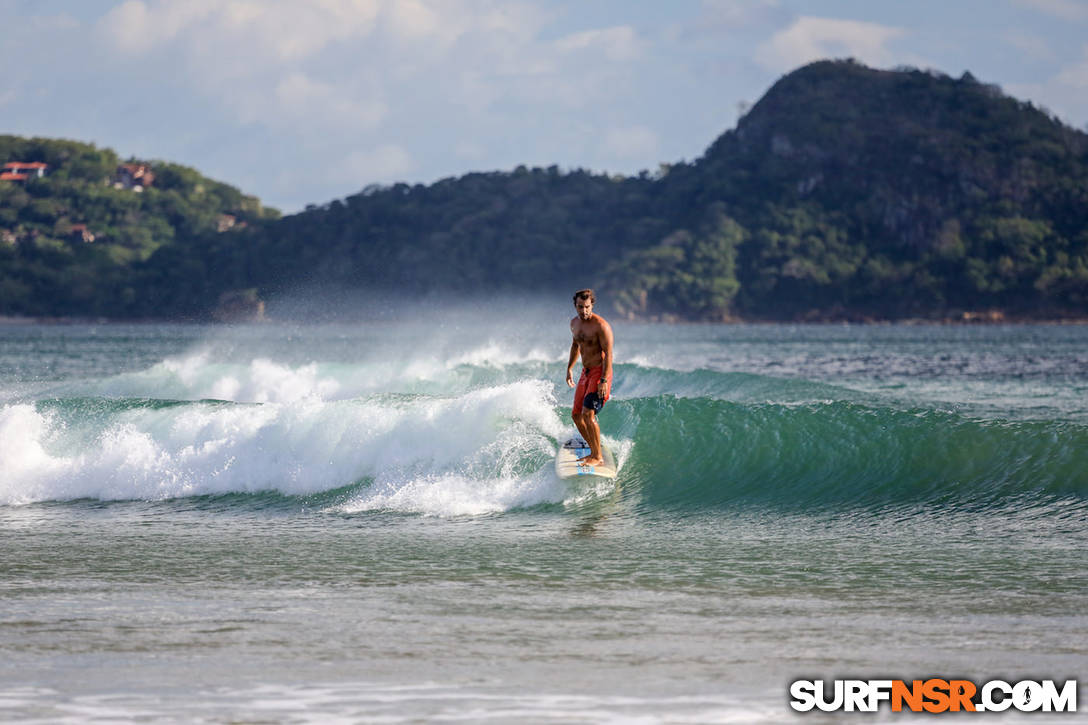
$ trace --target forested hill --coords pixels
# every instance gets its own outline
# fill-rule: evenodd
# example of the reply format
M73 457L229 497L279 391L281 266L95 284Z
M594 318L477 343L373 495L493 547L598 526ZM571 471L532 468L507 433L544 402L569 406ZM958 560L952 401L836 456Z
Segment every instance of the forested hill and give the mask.
M688 206L692 214L720 203L748 232L738 251L739 292L732 307L742 315L775 317L834 316L868 317L939 316L967 310L997 309L1022 317L1088 313L1088 136L966 74L958 79L916 70L878 71L850 62L819 62L781 78L739 123L737 129L721 136L695 164L679 167L663 181L666 207Z
M631 178L521 168L509 173L473 174L432 184L372 189L286 219L268 229L273 261L283 266L265 278L282 280L299 260L319 278L366 286L394 283L420 288L565 289L588 285L602 288L603 299L624 314L689 319L860 319L916 317L946 318L981 313L1023 318L1088 315L1088 136L966 74L959 79L921 70L879 71L846 60L814 63L780 79L733 129L717 139L702 158Z
M207 275L219 256L233 254L239 230L280 217L277 211L263 208L258 199L228 185L208 178L191 168L169 162L119 158L115 151L76 141L0 135L0 161L5 167L0 186L0 315L155 317L182 311L198 313L211 309L204 295L212 284ZM237 232L220 235L219 230ZM232 285L246 280L229 280Z
M879 71L848 61L824 61L801 68L781 80L700 158L630 178L542 168L471 174L430 184L380 186L279 220L236 191L200 212L203 223L186 225L175 215L172 235L153 228L139 249L115 224L105 236L115 248L106 257L71 237L56 212L38 208L56 177L0 185L0 228L22 233L16 242L0 245L0 314L101 314L111 316L202 316L228 291L253 287L266 299L307 284L369 290L556 291L595 286L606 308L625 316L685 319L846 319L945 318L985 314L1013 318L1088 317L1088 136L966 74L959 79L921 70ZM63 275L84 276L91 265L102 282L88 295L74 296ZM207 222L223 213L248 223L225 230ZM85 188L95 198L121 191L100 183ZM214 187L202 183L202 197L191 184L183 196L194 204ZM27 235L28 225L53 223L52 234ZM171 191L156 180L143 204ZM143 206L129 221L149 218Z

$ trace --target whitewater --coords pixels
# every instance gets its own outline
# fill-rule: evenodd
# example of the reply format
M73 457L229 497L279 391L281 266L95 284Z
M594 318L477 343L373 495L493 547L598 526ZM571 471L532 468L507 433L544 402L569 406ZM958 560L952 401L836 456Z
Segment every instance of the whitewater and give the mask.
M383 720L773 722L789 719L788 684L798 678L969 676L973 679L1087 679L1088 604L1088 328L1073 325L885 326L665 325L616 321L615 394L599 418L620 465L616 481L561 482L551 465L558 445L572 429L564 374L569 341L567 306L513 301L502 305L417 305L343 322L211 326L176 324L8 324L0 332L0 718L75 723L92 719L334 721Z

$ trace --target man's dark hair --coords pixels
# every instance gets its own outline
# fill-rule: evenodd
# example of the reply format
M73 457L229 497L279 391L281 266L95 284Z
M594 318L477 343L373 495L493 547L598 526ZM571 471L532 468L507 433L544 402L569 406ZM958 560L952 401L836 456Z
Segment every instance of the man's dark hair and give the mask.
M581 299L589 299L591 303L596 303L595 295L592 289L587 288L575 292L573 296L573 300L575 304Z

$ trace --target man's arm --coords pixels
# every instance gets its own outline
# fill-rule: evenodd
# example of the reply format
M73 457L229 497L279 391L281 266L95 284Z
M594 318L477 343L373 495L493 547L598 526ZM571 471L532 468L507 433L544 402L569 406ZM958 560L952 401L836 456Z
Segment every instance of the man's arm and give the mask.
M572 376L572 369L579 355L579 347L577 341L572 341L569 357L566 376L566 382L569 387L575 387Z
M606 400L610 395L613 378L613 335L611 327L607 321L602 320L601 329L599 336L599 340L603 358L604 369L600 386L600 391Z

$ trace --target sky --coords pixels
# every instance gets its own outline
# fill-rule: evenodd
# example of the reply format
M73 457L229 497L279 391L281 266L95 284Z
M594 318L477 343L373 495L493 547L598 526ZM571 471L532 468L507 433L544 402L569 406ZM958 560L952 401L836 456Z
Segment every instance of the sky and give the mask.
M191 166L288 213L356 193L370 184L427 183L475 171L510 170L521 164L628 174L698 157L783 75L815 59L852 57L875 68L911 66L960 76L964 71L1048 110L1073 127L1088 129L1088 0L404 0L0 0L0 133L73 139L115 149L123 158L163 159Z

